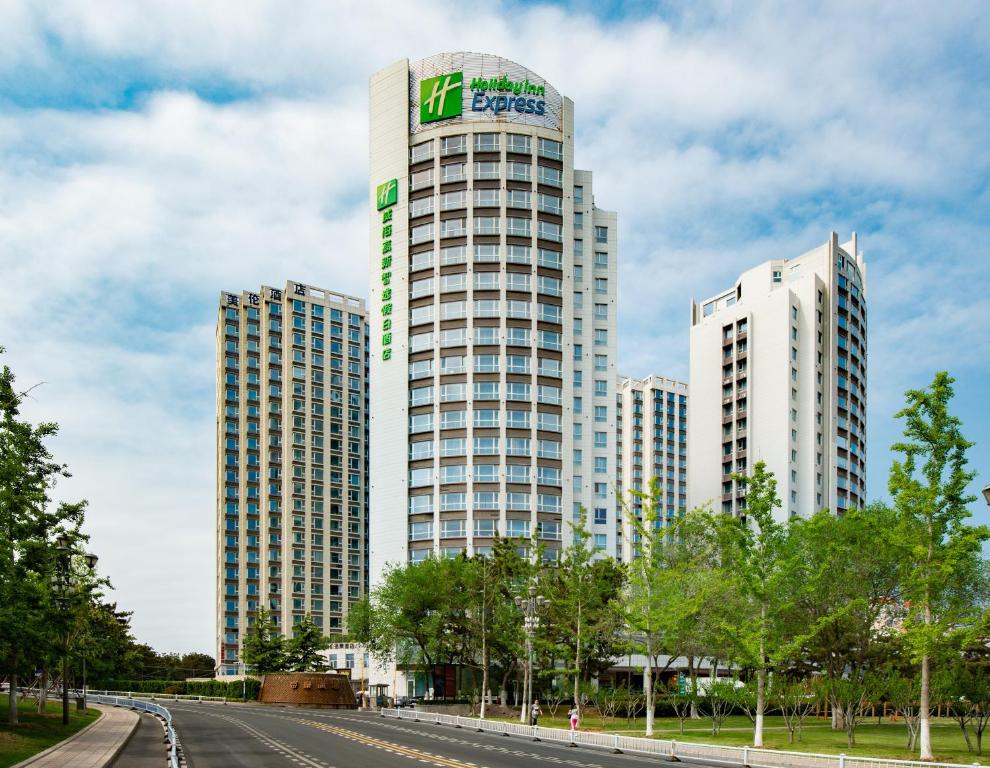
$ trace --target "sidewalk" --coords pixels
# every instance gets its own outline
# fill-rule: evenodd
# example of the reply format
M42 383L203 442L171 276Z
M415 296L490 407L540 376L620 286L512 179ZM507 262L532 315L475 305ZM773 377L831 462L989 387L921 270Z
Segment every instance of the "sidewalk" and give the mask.
M29 766L33 768L63 768L68 765L77 768L106 768L122 749L139 723L139 714L129 710L101 705L88 705L101 711L103 715L91 725L64 741L12 767L19 768Z

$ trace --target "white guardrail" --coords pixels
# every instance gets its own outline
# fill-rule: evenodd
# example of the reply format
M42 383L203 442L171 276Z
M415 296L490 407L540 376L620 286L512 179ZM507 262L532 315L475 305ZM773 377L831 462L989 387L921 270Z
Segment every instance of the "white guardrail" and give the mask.
M168 762L169 768L180 768L177 739L172 723L171 713L164 706L136 698L96 693L87 690L86 700L101 704L119 707L123 707L146 712L156 715L164 721L165 729L165 740L168 751Z
M156 700L177 701L227 702L227 697L217 697L193 695L186 695L159 693L149 693L126 691L103 690L87 689L87 696L98 695L156 701Z
M947 768L968 768L960 764L941 763L840 755L833 755L717 745L611 734L602 732L581 731L525 725L506 721L464 717L413 709L381 709L381 716L472 729L478 731L525 737L535 740L607 749L617 753L631 753L652 755L672 761L693 760L759 768Z

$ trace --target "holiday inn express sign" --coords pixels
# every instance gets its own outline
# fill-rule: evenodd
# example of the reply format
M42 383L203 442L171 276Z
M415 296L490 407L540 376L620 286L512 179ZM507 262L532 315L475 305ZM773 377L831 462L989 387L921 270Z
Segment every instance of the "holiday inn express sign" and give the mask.
M444 120L497 120L530 124L559 130L562 102L561 96L538 76L514 62L495 56L480 54L438 54L410 65L411 132L416 132Z

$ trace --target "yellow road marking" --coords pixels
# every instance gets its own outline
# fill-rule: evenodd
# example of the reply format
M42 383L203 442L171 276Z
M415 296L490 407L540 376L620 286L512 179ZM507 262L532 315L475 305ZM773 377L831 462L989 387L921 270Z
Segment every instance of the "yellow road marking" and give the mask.
M357 732L320 722L303 720L302 722L330 733L371 746L418 760L447 768L476 768L475 764L463 762L447 757L433 754L392 742L385 741Z

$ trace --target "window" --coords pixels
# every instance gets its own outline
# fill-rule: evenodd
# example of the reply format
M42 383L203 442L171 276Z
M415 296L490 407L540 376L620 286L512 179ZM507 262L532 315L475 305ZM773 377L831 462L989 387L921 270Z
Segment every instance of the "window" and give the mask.
M594 458L594 471L597 473L607 473L607 457L599 456Z
M596 371L603 371L607 370L608 366L607 361L607 355L595 354L594 357L594 366Z
M465 273L444 274L440 279L440 288L441 292L456 292L466 290L467 286L467 277Z
M519 410L507 410L506 415L506 428L530 429L530 412Z
M499 451L499 439L496 437L475 437L473 455L497 455Z
M450 356L444 356L440 358L440 374L453 374L466 372L465 360L465 356L461 355L454 355Z
M456 410L454 411L443 411L440 415L440 429L460 429L466 427L466 415L464 410Z
M606 397L608 393L607 392L607 381L600 379L596 379L594 383L594 395L597 397Z
M511 189L507 191L506 208L527 209L531 209L531 193L526 190ZM499 204L496 201L495 205Z
M497 529L497 520L491 519L474 519L474 530L473 535L476 537L495 537ZM476 502L475 509L480 508Z
M527 465L512 464L506 466L506 483L529 484L530 480L530 467Z
M476 355L474 359L474 373L495 373L499 372L499 355Z
M452 384L442 384L440 387L440 402L449 402L466 400L466 383L454 383Z
M440 494L441 501L440 508L441 512L464 510L466 507L466 494L462 492L457 492L453 493L449 492Z
M465 328L456 328L452 329L447 329L441 332L441 347L446 348L460 346L465 346L467 343L467 332Z
M596 405L594 408L594 420L597 422L607 422L607 406L603 406Z
M511 180L527 182L531 181L531 164L515 161L511 161L506 163L507 169L507 178Z
M465 163L448 163L440 166L440 179L441 183L447 183L467 180Z
M604 534L597 533L593 535L594 549L601 551L607 550L607 536L608 535Z
M463 153L467 151L467 142L465 134L456 136L445 137L441 139L441 155L444 156L454 154Z
M491 427L499 427L499 410L478 409L474 411L474 427L478 428Z
M603 252L596 252L594 256L594 267L601 269L608 269L608 254Z
M434 142L430 139L429 141L415 145L410 148L410 163L415 163L427 160L432 159L434 155Z
M467 193L463 190L448 192L441 195L440 200L440 210L444 211L467 208Z
M416 361L409 363L409 379L413 380L432 377L433 373L433 362L431 358L426 360Z
M409 514L429 513L433 513L433 494L411 496L409 499Z
M594 278L594 291L599 294L603 294L608 292L608 283L607 278Z
M498 401L500 398L498 382L474 382L474 400L493 400Z
M530 359L528 356L516 355L507 355L507 373L528 374L530 371Z
M474 345L496 345L499 341L499 328L496 326L475 326L474 331Z
M415 406L432 404L434 396L433 386L418 387L410 389L410 406Z
M506 333L506 345L530 347L530 328L508 327Z
M593 523L597 525L603 525L607 523L607 509L602 507L594 507Z
M434 230L432 222L413 227L410 231L410 243L414 245L423 242L428 241L433 239L433 234Z
M499 143L499 135L496 133L479 133L474 135L474 152L498 152L500 148Z
M597 346L607 346L608 342L608 333L606 329L594 329L594 344Z
M562 160L563 155L562 148L562 143L550 139L542 138L538 138L538 154L542 157L557 160ZM581 189L579 187L575 189Z
M444 457L461 456L466 455L466 438L447 438L440 441L440 456Z
M498 468L499 464L475 464L473 468L474 480L478 483L496 483L499 481Z
M466 465L445 465L440 468L440 482L445 484L458 483L463 483L467 481Z
M507 138L507 151L522 154L531 154L531 146L530 137L525 135L509 134Z
M573 190L573 198L575 204L583 204L584 200L583 197L583 186L575 186Z
M538 168L538 183L540 184L558 187L562 187L562 174L561 170L540 165Z
M506 454L512 456L530 456L530 438L512 437L507 439Z
M601 431L596 431L594 434L594 444L595 448L607 448L607 432Z
M595 238L595 243L603 244L608 242L608 228L604 226L595 226L594 230Z
M516 538L529 538L530 534L530 520L524 520L508 519L506 522L506 536Z
M433 522L416 522L409 524L409 539L413 541L433 539Z
M433 484L433 471L429 468L423 468L419 469L413 469L409 471L409 484L411 488L417 487L430 486Z

